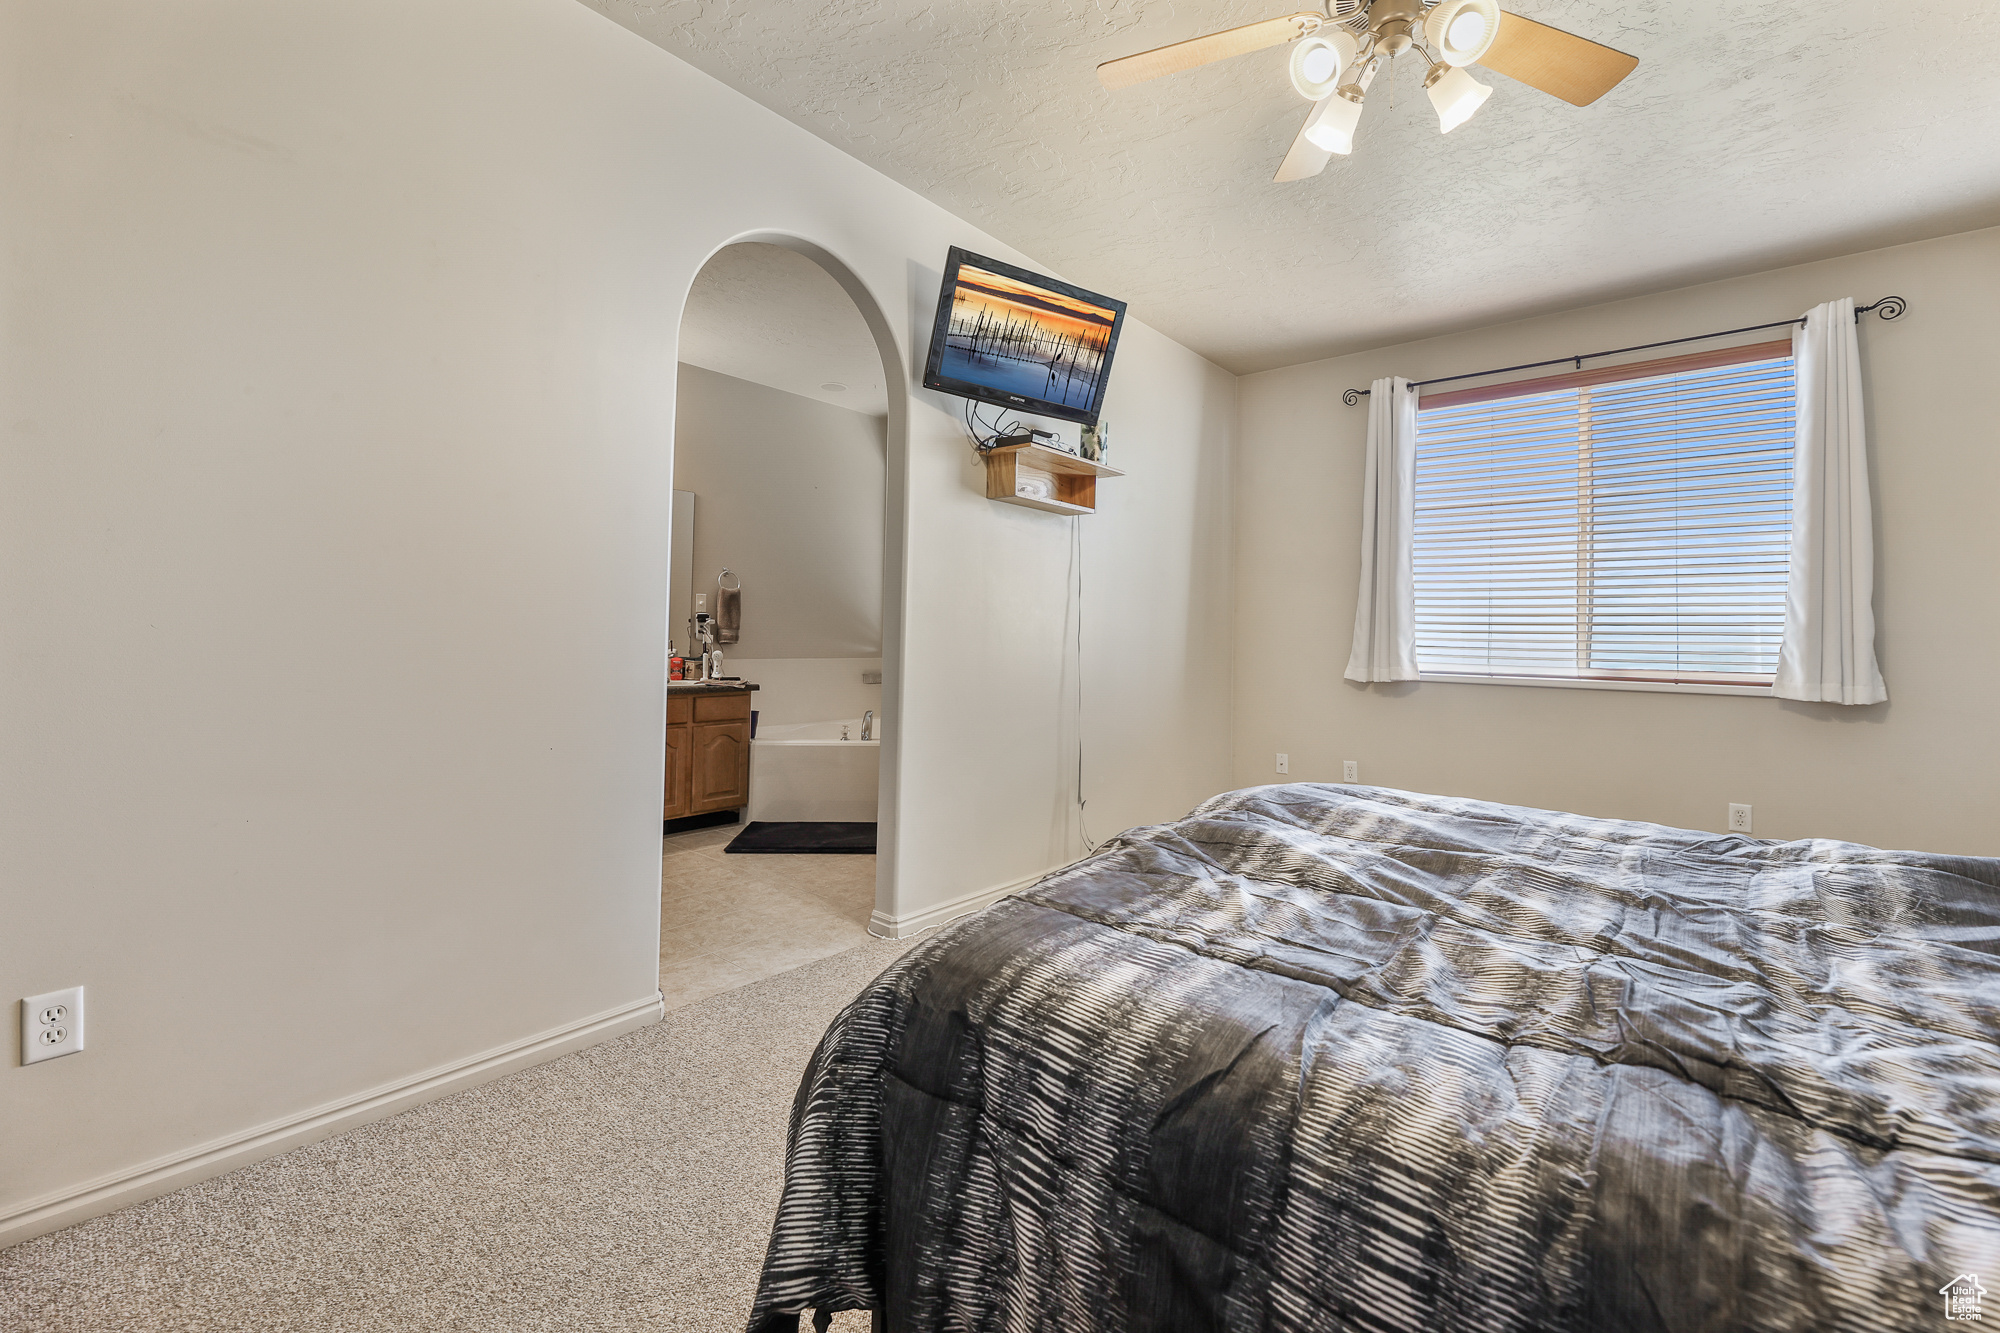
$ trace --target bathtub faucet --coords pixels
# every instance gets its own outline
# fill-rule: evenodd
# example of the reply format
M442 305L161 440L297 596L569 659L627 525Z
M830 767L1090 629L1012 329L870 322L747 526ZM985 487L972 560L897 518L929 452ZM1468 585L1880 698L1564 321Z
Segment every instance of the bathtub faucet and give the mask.
M860 740L867 741L872 739L872 730L874 715L874 710L865 710L862 722Z

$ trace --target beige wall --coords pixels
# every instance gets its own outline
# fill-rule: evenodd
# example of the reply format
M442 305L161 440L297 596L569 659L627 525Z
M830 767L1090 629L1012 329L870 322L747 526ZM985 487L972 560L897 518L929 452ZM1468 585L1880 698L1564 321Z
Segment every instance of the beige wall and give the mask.
M333 5L0 2L0 227L0 608L7 686L0 694L0 998L86 984L91 1041L85 1054L23 1068L0 1060L0 1124L44 1128L0 1137L0 1241L312 1136L644 1017L654 988L675 342L683 299L705 257L733 239L782 233L824 248L879 310L899 368L916 363L949 244L1032 262L571 0L359 0ZM884 857L901 868L891 914L903 918L1029 876L1075 852L1073 722L1062 669L1071 523L985 499L949 400L919 393L891 412L888 515L907 543L890 557L888 747L907 796ZM1227 596L1234 378L1137 324L1121 344L1110 400L1130 478L1105 486L1106 513L1084 521L1094 831L1176 815L1228 781L1228 693L1206 629Z
M691 591L708 594L713 611L717 573L727 565L743 585L741 640L723 649L728 658L881 658L882 648L883 516L886 420L684 363L680 364L673 486L697 495ZM669 628L685 651L684 625Z
M1753 804L1759 837L1827 837L1959 853L2000 854L2000 695L1993 683L2000 652L2000 434L1991 405L1997 339L1990 311L2000 287L2000 231L1988 230L1260 374L1242 380L1238 478L1236 783L1273 782L1274 753L1289 752L1293 779L1339 781L1341 760L1358 759L1364 782L1720 831L1729 801ZM1354 614L1366 405L1344 408L1338 394L1390 373L1421 379L1781 319L1846 294L1862 304L1893 292L1909 300L1909 314L1892 324L1865 317L1861 327L1876 505L1878 650L1892 698L1883 706L1851 708L1753 698L1432 683L1362 686L1343 681Z
M782 658L770 659L726 658L727 670L759 685L754 704L762 725L854 719L871 710L882 717L881 658ZM869 683L863 676L875 672L878 683Z

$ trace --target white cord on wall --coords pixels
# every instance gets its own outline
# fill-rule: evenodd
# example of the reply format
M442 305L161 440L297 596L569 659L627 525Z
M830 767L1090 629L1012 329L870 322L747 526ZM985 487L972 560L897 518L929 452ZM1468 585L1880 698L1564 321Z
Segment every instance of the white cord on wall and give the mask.
M1071 515L1070 609L1074 612L1073 666L1076 684L1076 731L1077 759L1075 800L1078 812L1080 835L1088 853L1098 848L1089 833L1087 825L1087 799L1084 793L1084 697L1082 671L1082 622L1083 578L1080 515ZM964 416L967 433L976 451L983 455L1008 427L1004 419L990 429L978 414L974 403L969 399L965 401Z
M1094 852L1097 848L1089 833L1087 825L1087 802L1084 789L1084 696L1082 666L1082 651L1083 573L1080 515L1071 515L1071 564L1073 577L1075 629L1074 642L1074 669L1076 685L1076 735L1077 757L1076 799L1081 837L1088 852Z

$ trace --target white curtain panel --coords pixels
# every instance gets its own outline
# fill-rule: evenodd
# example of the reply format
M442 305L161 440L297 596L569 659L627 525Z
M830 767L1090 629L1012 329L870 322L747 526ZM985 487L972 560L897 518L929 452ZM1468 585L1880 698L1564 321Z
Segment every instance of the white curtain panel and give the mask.
M1867 469L1863 395L1853 299L1845 298L1813 308L1793 334L1797 390L1793 507L1786 617L1775 684L1777 697L1855 705L1879 703L1888 698L1874 648L1872 516Z
M1412 680L1419 676L1415 647L1415 617L1413 572L1414 470L1417 427L1417 396L1406 379L1392 377L1374 380L1371 392L1362 513L1361 566L1353 642L1345 677L1358 682Z

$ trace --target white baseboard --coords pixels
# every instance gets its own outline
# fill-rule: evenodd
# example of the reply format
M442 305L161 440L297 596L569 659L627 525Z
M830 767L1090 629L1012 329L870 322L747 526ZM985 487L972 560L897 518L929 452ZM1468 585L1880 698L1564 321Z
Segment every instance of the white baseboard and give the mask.
M619 1035L658 1020L664 1013L663 997L656 991L652 996L501 1047L177 1153L25 1202L0 1214L0 1248L178 1189L300 1146Z
M943 904L904 916L891 917L878 910L871 914L868 931L877 937L889 939L902 939L943 924L954 918L976 911L1005 896L1033 885L1060 867L1053 866L1020 879L998 886L973 892Z

